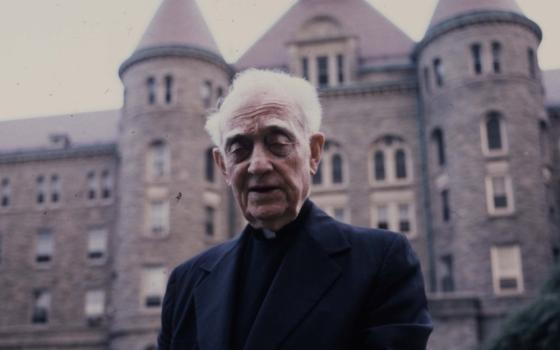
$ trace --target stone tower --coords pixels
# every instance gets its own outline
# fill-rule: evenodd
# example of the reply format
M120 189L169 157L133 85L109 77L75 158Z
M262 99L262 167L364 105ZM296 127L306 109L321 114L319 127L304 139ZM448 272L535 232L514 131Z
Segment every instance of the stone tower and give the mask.
M435 254L431 263L436 272L429 277L432 291L457 292L474 300L474 312L481 317L482 325L478 337L484 339L493 329L495 324L514 306L533 297L543 278L542 267L552 264L551 235L546 190L550 154L541 140L549 125L543 104L543 92L536 54L542 35L539 26L525 17L514 0L440 0L426 34L415 50L420 89L420 106L427 160L427 180L425 184L431 194L429 220L432 224L430 236Z
M184 260L225 238L228 203L222 181L218 181L209 156L210 140L204 130L205 117L209 109L213 108L229 84L231 70L222 57L194 0L164 0L133 54L121 65L119 73L125 87L125 96L119 132L120 175L119 221L116 237L116 249L111 304L112 315L110 341L111 349L150 349L154 344L160 324L159 318L163 292L169 271Z

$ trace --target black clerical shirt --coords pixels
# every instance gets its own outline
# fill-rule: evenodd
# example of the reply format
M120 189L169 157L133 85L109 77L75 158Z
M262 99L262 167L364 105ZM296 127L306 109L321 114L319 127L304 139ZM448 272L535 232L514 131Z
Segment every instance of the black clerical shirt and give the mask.
M243 253L238 265L236 287L236 307L232 324L231 350L242 350L263 302L286 253L292 245L298 233L302 230L303 224L311 206L311 202L306 199L297 218L277 232L264 231L250 227L243 238Z

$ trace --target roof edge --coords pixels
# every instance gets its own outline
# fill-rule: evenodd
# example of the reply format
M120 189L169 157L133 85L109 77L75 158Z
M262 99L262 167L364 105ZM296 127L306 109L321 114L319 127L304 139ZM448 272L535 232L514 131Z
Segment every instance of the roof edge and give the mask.
M444 34L456 29L472 25L478 24L495 22L498 23L512 23L524 26L535 34L539 43L542 39L542 31L538 25L538 24L523 15L514 12L502 11L496 11L476 10L453 17L443 21L428 30L424 37L415 47L413 53L413 59L415 59L421 50L434 40Z
M50 160L66 158L82 157L106 155L113 155L118 156L118 147L116 143L106 143L102 144L98 144L74 146L68 148L52 149L39 148L23 150L15 150L4 153L0 153L0 164L11 163L18 163L39 160Z
M121 79L126 71L132 66L140 62L156 58L169 57L186 57L200 59L210 63L214 64L223 69L232 77L234 73L234 68L226 62L222 56L203 48L187 45L166 45L144 48L137 50L127 59L120 65L118 72L119 76Z

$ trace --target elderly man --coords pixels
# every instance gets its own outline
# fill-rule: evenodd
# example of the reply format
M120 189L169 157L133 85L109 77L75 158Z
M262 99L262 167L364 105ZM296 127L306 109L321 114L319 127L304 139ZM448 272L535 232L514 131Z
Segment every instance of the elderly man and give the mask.
M209 117L206 127L216 145L214 159L232 190L248 223L239 237L209 250L177 267L170 276L162 311L162 328L158 339L159 349L249 350L286 349L425 349L431 326L419 263L403 235L380 230L360 228L341 223L328 216L309 200L311 177L318 169L325 137L320 132L321 110L315 89L305 80L277 72L249 70L238 76L218 112Z

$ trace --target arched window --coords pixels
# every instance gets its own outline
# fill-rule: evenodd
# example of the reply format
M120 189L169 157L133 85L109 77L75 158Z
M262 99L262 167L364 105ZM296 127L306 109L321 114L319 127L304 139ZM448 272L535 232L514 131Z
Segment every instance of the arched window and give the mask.
M442 166L446 164L445 146L443 132L440 128L436 128L432 133L432 140L433 140L435 144L438 162L438 165Z
M493 69L494 73L501 73L501 54L502 48L500 43L498 42L493 42L492 45L492 49Z
M437 86L443 86L444 82L444 75L443 64L440 58L435 58L433 61L433 67L435 78L435 79Z
M486 132L488 149L491 151L496 150L501 150L503 146L502 143L502 137L501 132L500 119L499 114L495 113L490 113L486 121Z
M156 140L151 143L149 151L148 170L151 179L159 179L169 175L169 150L167 145L165 141L161 140Z
M165 78L165 102L168 104L172 102L173 82L173 77L170 75L166 75Z
M335 184L339 184L343 182L343 163L342 158L340 154L334 154L331 159L332 165L332 183Z
M205 156L205 177L208 182L214 182L215 180L215 169L213 155L213 149L209 147L206 151Z
M536 76L537 71L536 64L536 60L534 51L532 48L528 48L527 52L528 60L529 75L531 78L535 78Z
M475 74L480 75L482 72L482 58L481 47L480 43L476 43L471 45L471 52L473 64L473 69L475 73Z
M396 183L402 183L411 180L412 166L409 149L400 137L391 135L386 135L374 142L372 148L370 155L370 182L374 185L382 185Z
M385 179L385 164L384 155L383 151L379 150L375 152L374 157L374 166L375 180L380 181L386 180Z
M329 186L340 186L344 184L346 180L346 173L347 169L344 162L344 157L339 144L328 139L325 143L323 155L321 162L320 162L316 172L312 178L312 184L321 188L326 188Z
M320 162L317 169L316 173L313 175L312 180L312 184L314 185L318 185L322 184L323 181L322 176L322 172L323 162Z
M156 100L156 89L155 78L153 77L148 77L146 81L148 95L147 99L149 104L151 105L155 104Z
M399 179L403 179L407 177L406 166L406 157L405 153L403 149L397 149L395 153L395 163L396 169L395 167L396 178Z

